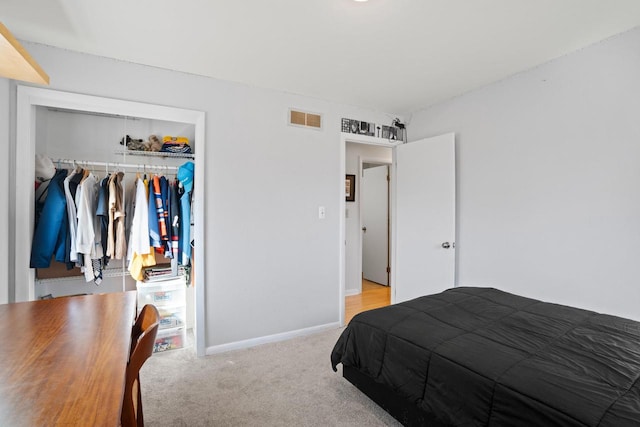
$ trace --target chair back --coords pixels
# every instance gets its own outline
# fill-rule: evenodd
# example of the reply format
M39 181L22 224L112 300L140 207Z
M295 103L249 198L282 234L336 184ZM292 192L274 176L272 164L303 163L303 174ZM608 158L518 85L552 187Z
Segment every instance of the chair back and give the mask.
M146 305L141 312L136 322L136 325L140 324L142 332L138 333L134 326L132 333L132 345L133 349L130 355L130 359L126 369L126 375L124 395L121 417L121 425L124 427L131 427L136 426L140 427L144 425L143 418L142 403L139 376L139 371L147 359L152 355L159 325L159 314L154 305ZM155 319L151 324L150 322Z
M132 328L131 340L130 355L132 354L142 333L148 329L152 325L160 320L160 316L158 310L154 305L150 304L146 304L142 309L139 314Z

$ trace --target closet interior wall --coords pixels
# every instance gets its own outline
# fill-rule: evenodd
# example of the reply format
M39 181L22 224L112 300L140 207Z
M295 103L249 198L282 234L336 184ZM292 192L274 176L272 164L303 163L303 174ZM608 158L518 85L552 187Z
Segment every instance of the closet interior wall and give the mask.
M119 142L127 136L147 141L150 135L156 135L162 140L163 136L167 135L188 137L193 149L195 140L195 126L190 124L92 113L80 111L53 109L46 107L36 107L36 153L53 159L55 167L71 169L74 165L64 164L56 164L56 160L63 159L76 160L81 167L83 161L102 164L83 167L90 170L100 179L110 173L121 170L125 173L124 190L125 198L134 197L134 184L137 172L151 176L155 173L174 179L179 166L192 159L183 157L154 156L128 150ZM58 296L89 293L115 292L136 289L136 281L129 276L124 260L112 259L104 273L104 278L100 285L85 281L78 268L67 271L63 264L52 261L52 267L48 269L39 269L36 275L35 288L35 297L39 298L46 295ZM170 262L160 257L157 262ZM118 167L118 164L127 164L129 167ZM131 167L132 163L139 166Z

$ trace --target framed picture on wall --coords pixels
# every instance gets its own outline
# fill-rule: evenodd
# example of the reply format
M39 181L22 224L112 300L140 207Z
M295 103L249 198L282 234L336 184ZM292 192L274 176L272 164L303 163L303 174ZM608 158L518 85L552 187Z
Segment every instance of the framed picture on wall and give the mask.
M347 201L351 201L351 202L355 201L355 175L346 174L345 188L346 200Z

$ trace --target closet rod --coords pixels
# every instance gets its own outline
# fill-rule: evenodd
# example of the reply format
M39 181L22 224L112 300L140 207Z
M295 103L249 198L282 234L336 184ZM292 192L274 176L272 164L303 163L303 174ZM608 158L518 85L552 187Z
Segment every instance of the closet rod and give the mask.
M159 165L136 164L113 162L85 161L81 160L65 159L51 160L55 164L65 164L77 166L92 166L113 167L114 169L125 168L131 168L141 170L178 170L179 166Z

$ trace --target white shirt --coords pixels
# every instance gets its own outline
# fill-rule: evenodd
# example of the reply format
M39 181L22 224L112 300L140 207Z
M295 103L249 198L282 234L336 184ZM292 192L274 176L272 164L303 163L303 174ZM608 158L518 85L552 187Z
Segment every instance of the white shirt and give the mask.
M70 262L77 262L78 260L76 245L77 218L76 215L76 207L74 199L71 194L69 186L70 179L76 174L75 170L65 178L63 183L64 187L65 196L67 201L66 206L68 217L70 237Z
M136 184L135 201L134 210L129 239L127 258L129 262L132 258L134 253L141 255L145 255L150 253L150 244L148 218L149 220L147 193L143 180L137 177Z
M77 208L77 216L76 249L84 258L84 270L85 278L88 282L94 279L94 273L91 262L92 259L97 259L102 257L102 250L100 242L100 229L99 225L96 232L97 217L96 214L97 198L99 187L99 181L91 172L79 185L76 194Z

